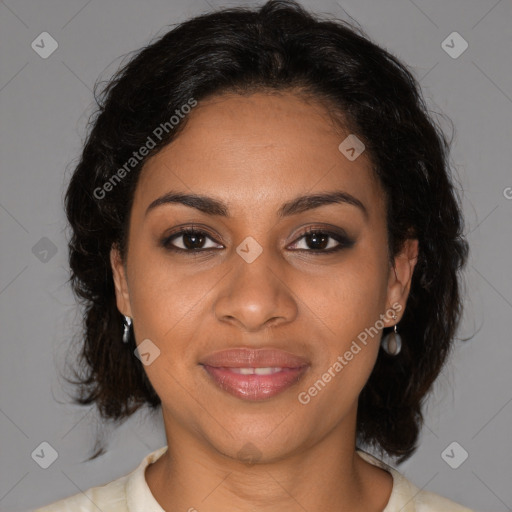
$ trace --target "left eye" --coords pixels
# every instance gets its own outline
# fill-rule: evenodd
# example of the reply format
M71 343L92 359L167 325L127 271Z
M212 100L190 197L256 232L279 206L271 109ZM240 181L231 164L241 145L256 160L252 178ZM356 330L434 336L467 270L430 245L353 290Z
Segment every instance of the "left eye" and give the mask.
M296 245L302 240L306 248L297 248L295 249L311 252L322 252L327 253L334 252L343 248L352 246L355 243L347 237L339 233L328 232L317 229L311 229L300 237L297 242L293 243Z

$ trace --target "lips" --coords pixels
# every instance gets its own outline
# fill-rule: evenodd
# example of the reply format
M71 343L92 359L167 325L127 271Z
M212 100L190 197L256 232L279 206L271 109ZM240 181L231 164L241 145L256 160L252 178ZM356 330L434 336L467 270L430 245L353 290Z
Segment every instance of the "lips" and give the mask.
M270 398L284 391L300 380L309 367L309 361L303 357L280 350L274 349L256 349L240 348L226 350L214 353L203 359L200 363L217 387L232 395L245 400L261 400Z
M260 349L238 348L220 351L209 355L202 360L201 364L214 367L243 368L262 368L266 367L297 368L310 364L308 360L297 355L284 351L276 349Z

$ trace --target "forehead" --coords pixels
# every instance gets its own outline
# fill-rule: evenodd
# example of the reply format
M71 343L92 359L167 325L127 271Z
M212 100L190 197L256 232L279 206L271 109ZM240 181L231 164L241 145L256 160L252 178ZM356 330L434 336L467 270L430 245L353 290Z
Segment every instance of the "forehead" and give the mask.
M276 208L287 199L303 194L332 189L341 189L358 197L370 210L372 204L378 205L382 192L371 168L371 163L364 151L354 162L347 159L337 147L350 133L335 125L326 107L319 102L311 101L292 93L275 94L255 93L248 96L229 94L213 97L198 104L188 116L187 124L177 138L146 162L141 174L135 195L134 208L146 208L155 198L171 189L214 196L233 206L233 211L265 207Z

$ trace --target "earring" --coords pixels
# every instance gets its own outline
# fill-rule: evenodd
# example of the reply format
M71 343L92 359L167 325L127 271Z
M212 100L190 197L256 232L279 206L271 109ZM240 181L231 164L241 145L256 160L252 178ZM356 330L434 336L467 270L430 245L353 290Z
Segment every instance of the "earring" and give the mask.
M382 338L381 342L381 346L384 351L388 354L394 356L398 355L400 353L402 346L402 341L400 336L397 331L397 324L395 324L393 331ZM393 311L393 320L396 320L397 317L395 311Z
M123 343L127 343L129 342L130 332L130 328L132 324L132 320L129 316L123 315L124 317L124 330L122 338Z

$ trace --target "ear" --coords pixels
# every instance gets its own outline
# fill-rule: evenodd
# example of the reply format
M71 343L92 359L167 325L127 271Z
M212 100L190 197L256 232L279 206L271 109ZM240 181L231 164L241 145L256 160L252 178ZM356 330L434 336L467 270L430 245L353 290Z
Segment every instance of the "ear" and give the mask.
M118 247L113 244L110 253L110 260L113 274L115 289L117 307L121 314L132 317L129 294L129 291L126 276L126 269L119 252Z
M394 259L394 266L390 267L387 296L388 308L394 307L398 315L398 320L392 320L392 325L395 325L403 314L409 293L414 269L418 259L418 248L419 244L417 239L406 239L400 252Z

